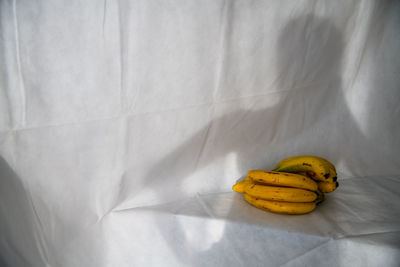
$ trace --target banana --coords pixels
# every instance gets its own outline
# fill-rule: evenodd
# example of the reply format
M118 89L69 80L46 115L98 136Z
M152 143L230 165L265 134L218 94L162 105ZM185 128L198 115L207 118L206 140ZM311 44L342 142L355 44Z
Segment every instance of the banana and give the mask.
M333 180L331 181L335 182L337 181L337 173L335 168L332 164L330 167L330 176L329 180Z
M233 190L234 191L238 193L244 193L244 185L245 185L244 181L239 181L241 182L236 182L238 183L234 184L232 188Z
M260 183L270 185L281 186L292 187L309 190L314 191L318 190L318 186L315 181L308 177L296 174L272 171L254 170L249 171L247 176L256 183Z
M331 169L330 173L330 177L332 177L332 182L323 182L317 181L318 187L320 192L323 193L329 193L333 191L337 188L339 184L337 181L337 175L335 170L333 169ZM311 178L309 174L305 172L299 172L298 174L306 176Z
M308 202L304 203L296 202L298 203L292 202L286 202L266 200L261 199L253 197L247 194L245 194L245 200L250 204L256 207L261 209L266 210L277 213L288 214L304 214L308 213L312 211L316 208L316 203L314 202Z
M321 192L325 193L329 193L334 191L339 185L340 184L336 181L337 182L318 182L318 187Z
M339 184L337 181L337 176L336 171L334 165L330 166L330 177L332 178L332 182L321 182L319 181L317 182L319 191L323 194L324 193L329 193L334 191L335 190L336 190L339 185ZM298 174L310 177L308 173L304 172L299 172Z
M325 159L321 158L321 159L325 160L329 167L334 170L335 174L336 173L336 169L334 165L332 163Z
M269 186L257 184L248 184L244 186L244 193L252 197L256 198L260 198L266 200L270 200L290 202L311 202L317 199L317 194L314 192L302 189L296 188L285 187Z
M319 181L328 182L333 182L333 176L330 174L333 165L325 159L319 157L313 156L297 156L291 157L285 159L278 163L278 164L273 171L284 172L296 173L301 172L305 172L315 180Z
M240 181L234 185L233 185L232 189L236 192L240 193L244 193L244 189L247 184L252 183L252 180L248 177L247 176L244 180Z

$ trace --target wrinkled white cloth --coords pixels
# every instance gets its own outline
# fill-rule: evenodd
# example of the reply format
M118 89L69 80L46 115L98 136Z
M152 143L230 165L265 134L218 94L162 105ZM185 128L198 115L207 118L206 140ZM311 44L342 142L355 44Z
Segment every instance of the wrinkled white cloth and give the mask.
M0 179L0 265L8 266L298 266L398 266L400 259L400 209L399 205L400 177L400 72L400 4L395 1L179 1L27 1L5 0L0 3ZM340 186L311 214L300 216L277 215L252 208L230 187L250 169L271 169L284 157L311 153L326 158L337 166Z

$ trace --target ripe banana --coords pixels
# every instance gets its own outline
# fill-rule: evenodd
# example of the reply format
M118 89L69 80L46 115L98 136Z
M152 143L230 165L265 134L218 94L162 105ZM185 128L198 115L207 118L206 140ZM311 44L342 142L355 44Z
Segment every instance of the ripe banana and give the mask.
M236 192L240 193L244 193L245 192L244 189L247 184L253 183L251 179L248 177L245 178L245 179L239 182L234 185L233 185L232 189Z
M285 159L278 163L278 164L273 171L285 172L294 173L305 172L315 180L319 181L328 182L333 182L333 177L330 172L334 168L332 164L326 160L322 158L314 156L297 156L291 157ZM333 173L336 174L336 171Z
M256 198L260 198L266 200L270 200L290 202L311 202L317 199L317 194L314 192L302 189L297 188L283 187L271 186L256 184L248 184L244 186L244 193L252 197Z
M330 175L329 180L333 180L331 181L335 182L337 181L337 173L335 168L332 164L332 166L330 166Z
M244 193L244 181L241 181L233 185L232 189L236 192L239 193Z
M288 214L303 214L308 213L314 210L316 206L316 202L308 202L304 203L296 202L290 202L274 201L261 199L253 197L245 193L245 200L250 204L258 208L266 210L277 213Z
M329 193L334 191L339 185L339 183L337 181L337 177L336 172L335 170L331 168L330 177L332 177L333 182L321 182L319 181L317 182L319 191L322 193ZM308 177L310 177L310 175L304 172L297 173Z
M269 185L282 186L291 187L315 191L319 188L315 181L308 177L296 174L281 172L270 171L256 170L249 171L247 176L256 183L260 183Z
M318 187L321 192L325 193L329 193L334 191L339 185L339 183L337 182L318 182Z

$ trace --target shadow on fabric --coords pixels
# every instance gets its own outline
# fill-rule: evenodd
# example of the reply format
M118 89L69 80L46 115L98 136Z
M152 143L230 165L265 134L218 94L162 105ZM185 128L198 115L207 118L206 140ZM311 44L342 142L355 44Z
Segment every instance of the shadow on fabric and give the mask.
M284 28L278 40L277 50L278 64L276 68L279 75L279 88L283 88L279 101L270 107L254 111L250 110L238 110L213 120L206 126L188 139L161 160L154 163L153 168L146 174L142 188L153 191L160 199L168 199L171 195L163 180L173 176L176 187L171 188L174 194L183 198L187 197L183 184L186 177L195 171L204 168L214 161L231 153L236 155L238 170L245 172L248 168L249 145L243 142L244 135L248 140L254 140L254 147L269 143L273 145L285 144L288 151L279 156L287 156L297 154L317 154L327 158L334 163L339 160L339 156L337 143L344 139L345 126L358 127L353 121L344 97L341 78L341 70L343 47L343 36L330 20L311 15L294 18ZM170 233L165 233L163 225L159 225L159 231L166 241L181 240L182 246L171 245L171 249L184 265L194 265L207 259L218 259L217 265L226 266L242 266L237 258L228 256L235 250L235 242L242 241L237 237L232 236L237 228L230 229L230 223L222 225L216 222L217 227L223 229L219 239L208 250L196 251L197 245L191 243L182 227L175 226L174 238L171 239ZM199 157L194 151L199 142L210 147L212 157L199 159L195 166L191 166L183 170L174 168L177 164L177 160L187 157ZM260 129L259 125L270 121L275 123L270 127L265 126L254 134L250 129ZM278 114L284 114L280 120L273 119ZM361 139L364 138L360 131L355 130ZM211 143L206 142L211 138L213 139ZM232 176L232 184L236 181ZM345 119L349 124L344 124Z
M19 177L2 157L0 157L0 228L1 232L0 251L0 264L3 256L4 265L0 266L46 266L46 261L40 247L41 243L37 230L35 221L35 217L30 198Z

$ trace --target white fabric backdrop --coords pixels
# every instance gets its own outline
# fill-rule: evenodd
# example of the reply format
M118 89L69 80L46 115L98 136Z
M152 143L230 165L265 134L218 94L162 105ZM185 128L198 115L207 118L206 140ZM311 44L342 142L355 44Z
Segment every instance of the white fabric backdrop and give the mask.
M400 4L395 1L112 1L20 1L2 0L0 4L0 178L0 263L11 266L275 266L313 266L324 262L329 266L395 266L400 262L400 185L400 108ZM271 169L282 158L299 154L313 154L327 158L338 167L340 187L312 214L295 217L265 213L247 205L241 197L230 190L233 183L253 168Z

